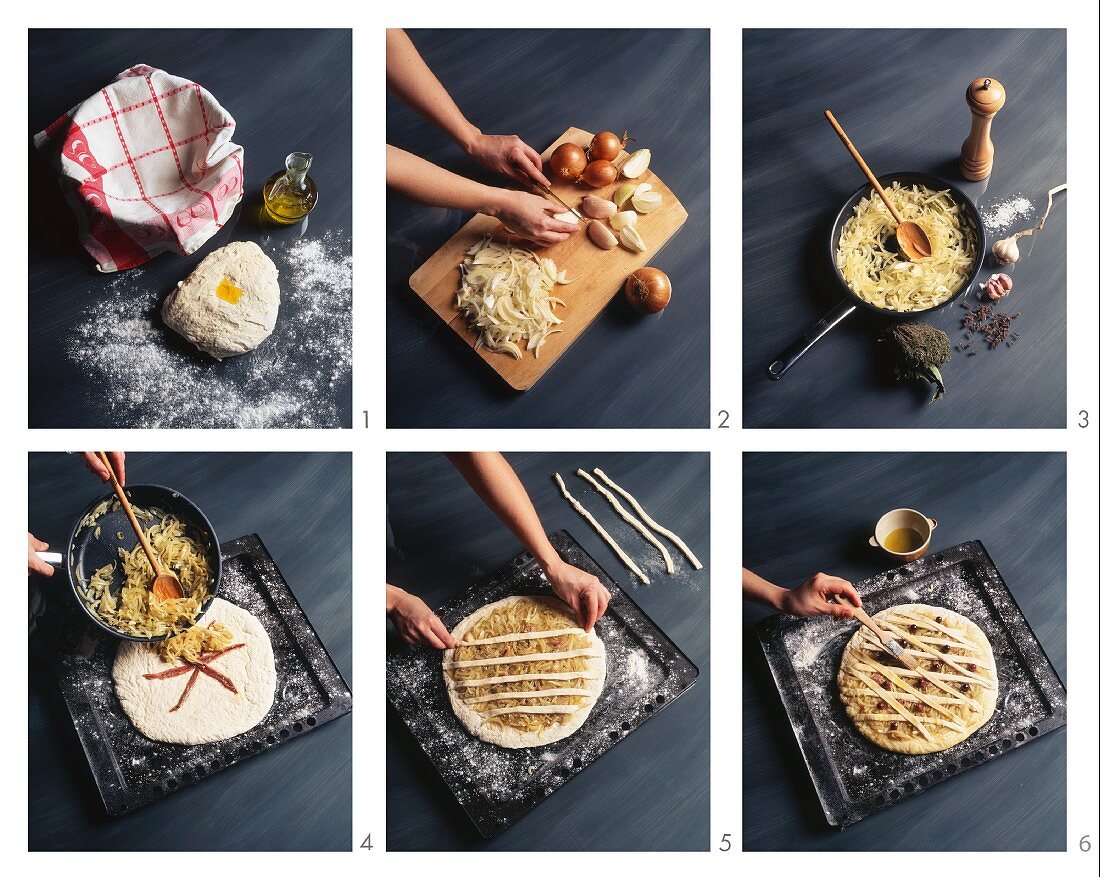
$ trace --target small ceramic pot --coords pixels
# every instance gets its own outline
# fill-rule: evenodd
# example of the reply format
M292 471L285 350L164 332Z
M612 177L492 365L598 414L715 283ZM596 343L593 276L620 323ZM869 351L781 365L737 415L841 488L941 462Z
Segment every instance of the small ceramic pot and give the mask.
M929 549L932 532L939 525L935 519L927 517L914 509L901 508L889 511L880 518L875 527L874 534L869 540L869 545L880 549L889 556L905 562L911 562L924 556ZM891 550L885 547L885 540L890 533L901 528L909 528L916 531L924 539L916 550L904 553Z

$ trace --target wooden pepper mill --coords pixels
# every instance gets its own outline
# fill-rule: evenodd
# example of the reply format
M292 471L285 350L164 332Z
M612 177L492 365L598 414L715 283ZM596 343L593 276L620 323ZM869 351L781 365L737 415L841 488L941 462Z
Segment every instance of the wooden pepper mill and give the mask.
M979 78L970 84L965 95L972 114L972 125L970 134L962 145L960 160L960 171L965 178L976 181L986 179L991 173L994 154L994 147L990 135L992 119L1005 103L1005 90L999 81L989 78Z

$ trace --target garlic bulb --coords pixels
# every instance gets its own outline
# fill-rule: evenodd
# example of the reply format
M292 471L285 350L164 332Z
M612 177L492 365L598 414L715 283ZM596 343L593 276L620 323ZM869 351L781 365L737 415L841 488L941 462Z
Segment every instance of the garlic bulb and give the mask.
M998 264L1014 264L1019 260L1020 254L1017 243L1016 236L1014 235L1009 237L995 242L992 247L992 253Z

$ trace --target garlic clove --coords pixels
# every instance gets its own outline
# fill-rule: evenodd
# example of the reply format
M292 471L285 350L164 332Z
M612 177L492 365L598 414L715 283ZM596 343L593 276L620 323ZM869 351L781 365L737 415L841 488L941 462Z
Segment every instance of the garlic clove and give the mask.
M619 231L628 226L632 226L637 223L638 215L634 210L622 210L610 217L609 222L612 228Z
M579 221L577 217L574 213L567 211L553 215L553 218L559 221L570 224L576 225Z
M646 172L649 166L651 158L651 153L649 149L640 149L631 155L623 165L621 173L625 177L629 179L634 179L639 177Z
M614 215L618 209L615 202L592 195L586 195L582 201L582 208L586 215L595 219L606 219Z
M608 227L598 221L588 222L587 232L590 240L599 247L609 250L617 246L618 242L615 236Z
M633 194L642 194L649 191L653 189L652 185L648 183L641 183L636 186Z
M641 253L647 250L646 246L635 226L631 225L627 225L621 231L620 235L622 245L632 251Z
M1005 273L993 274L984 284L979 285L985 292L988 298L992 301L997 301L1008 295L1012 288L1012 281L1011 276Z

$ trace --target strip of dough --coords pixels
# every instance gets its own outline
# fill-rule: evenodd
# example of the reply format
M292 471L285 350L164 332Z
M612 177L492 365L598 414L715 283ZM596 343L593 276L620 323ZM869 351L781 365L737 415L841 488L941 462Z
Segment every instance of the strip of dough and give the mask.
M514 633L482 639L462 640L457 647L478 646L512 642L570 635L586 635L587 632L579 628L565 628L553 630L536 631L521 633Z
M497 716L511 714L571 714L577 712L581 707L574 705L563 705L559 706L523 706L498 708L477 713L481 718L491 718Z
M533 663L567 659L577 657L595 657L600 655L599 649L585 648L559 652L550 652L488 658L472 660L448 661L443 663L443 669L450 669L516 663Z
M554 680L565 681L575 679L599 679L601 674L593 672L580 671L576 672L558 672L525 674L504 676L492 676L481 679L459 680L453 680L452 684L457 688L480 687L533 680Z
M654 530L663 535L676 545L685 555L696 569L702 569L703 565L695 556L687 546L676 534L656 523L632 496L608 477L600 468L594 468L594 473L599 477L610 487L623 496L631 505L645 523Z
M650 580L645 574L621 548L618 544L586 509L568 492L560 475L555 473L555 479L563 495L572 505L576 511L590 523L597 532L608 544L629 569L646 585L651 584Z
M615 510L648 541L658 549L663 557L668 574L673 574L675 571L671 555L665 547L644 524L628 512L619 502L615 496L583 469L578 469L576 474L588 482L607 499Z
M586 689L555 688L530 691L508 691L469 698L463 698L463 703L467 704L496 701L508 699L524 699L540 697L563 696L579 696L590 697L592 692Z

